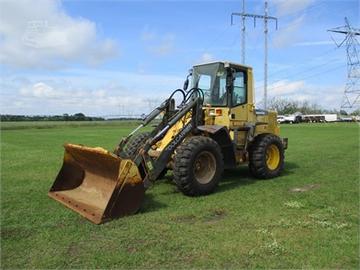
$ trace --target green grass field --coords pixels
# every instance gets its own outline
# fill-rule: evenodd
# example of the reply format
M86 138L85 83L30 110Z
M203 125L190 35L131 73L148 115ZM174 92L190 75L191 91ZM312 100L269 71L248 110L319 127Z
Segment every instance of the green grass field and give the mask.
M289 138L289 148L286 153L286 168L282 176L273 180L262 181L253 179L249 174L247 167L225 172L223 180L215 193L206 197L192 198L183 196L171 182L171 173L148 190L140 213L99 226L91 223L47 197L47 193L62 163L63 152L62 143L67 142L79 143L113 149L120 137L131 131L129 126L114 125L68 127L64 125L52 128L11 130L1 130L1 268L232 268L329 268L344 269L359 268L359 126L353 123L332 124L282 125L282 135Z

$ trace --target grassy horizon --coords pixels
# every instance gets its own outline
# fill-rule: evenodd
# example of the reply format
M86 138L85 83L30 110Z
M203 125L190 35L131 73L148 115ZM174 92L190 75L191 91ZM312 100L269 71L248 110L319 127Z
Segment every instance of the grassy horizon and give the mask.
M359 269L359 125L355 123L320 124L281 125L282 137L289 137L289 148L286 152L285 172L275 180L256 180L250 175L246 166L225 172L222 180L215 193L208 196L193 198L182 195L172 182L171 172L148 190L142 208L138 214L96 226L46 196L62 164L64 142L80 143L91 146L101 146L111 151L122 137L132 130L132 126L107 125L52 128L30 128L15 130L1 130L1 269L30 268L172 268L302 268Z
M104 120L102 121L10 121L0 122L0 130L9 130L32 129L45 129L54 128L85 127L108 126L131 127L141 124L141 120Z

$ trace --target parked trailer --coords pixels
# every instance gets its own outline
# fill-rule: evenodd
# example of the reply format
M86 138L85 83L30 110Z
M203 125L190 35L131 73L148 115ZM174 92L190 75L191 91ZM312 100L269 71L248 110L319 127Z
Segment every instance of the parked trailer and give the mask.
M325 121L328 122L334 122L338 121L338 119L337 114L324 114L325 118Z
M317 123L324 122L336 122L338 119L336 114L309 114L307 115L302 115L302 122L313 122Z
M317 123L334 122L338 121L338 119L337 114L308 114L304 115L298 114L295 114L291 115L278 115L277 120L278 123L290 123L290 124L303 122L308 123Z

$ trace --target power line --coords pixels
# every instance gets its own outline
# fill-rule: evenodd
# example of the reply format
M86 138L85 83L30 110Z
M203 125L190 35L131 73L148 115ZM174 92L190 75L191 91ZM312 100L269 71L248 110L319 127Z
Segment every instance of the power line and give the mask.
M209 52L209 51L220 38L223 37L225 33L229 30L231 26L226 26L224 30L219 33L209 44L206 48L201 51L204 53Z
M306 14L304 13L306 13L310 10L314 9L314 8L325 4L327 2L323 1L325 2L320 2L313 5L307 7L301 10L295 11L297 12L292 12L282 16L278 16L281 18L292 17L290 16L296 15L300 13Z
M311 68L307 68L307 69L292 75L290 75L286 74L286 78L290 78L295 77L301 74L305 74L317 69L325 67L329 65L330 64L334 63L333 59L332 61L331 59L330 61L323 63L319 65L315 66ZM263 87L263 83L262 85L256 87L256 89ZM285 80L283 79L277 79L276 82L279 81Z
M319 75L323 74L327 72L332 71L345 67L343 64L342 65L329 69L326 70L321 72L315 73L309 76L308 76L297 78L297 80L305 80L310 78L315 77ZM282 87L283 87L283 85L279 85L279 86L270 87L271 90L276 89ZM272 83L272 84L276 84L275 83L283 81L283 78L282 80L278 80ZM257 89L256 87L255 89Z
M325 56L337 50L337 48L333 48L331 49L330 49L319 55L314 56L317 58ZM305 63L307 70L309 70L308 67L308 62L305 61L308 60L313 60L314 57L308 57L310 58L303 59L301 60L307 62ZM280 73L283 73L284 71L285 70L280 70L278 71L277 71L270 73L270 76L276 75ZM295 67L299 67L298 63L296 63L297 66ZM332 60L328 62L333 62ZM305 65L303 64L299 66ZM322 64L318 66L324 65Z

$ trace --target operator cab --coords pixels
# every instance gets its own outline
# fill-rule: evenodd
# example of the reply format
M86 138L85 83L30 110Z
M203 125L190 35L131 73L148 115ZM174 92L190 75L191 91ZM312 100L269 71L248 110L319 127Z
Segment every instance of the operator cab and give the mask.
M214 62L194 66L192 72L192 87L200 88L204 93L204 106L219 107L233 107L247 103L248 99L247 94L247 71L248 67L226 62Z

